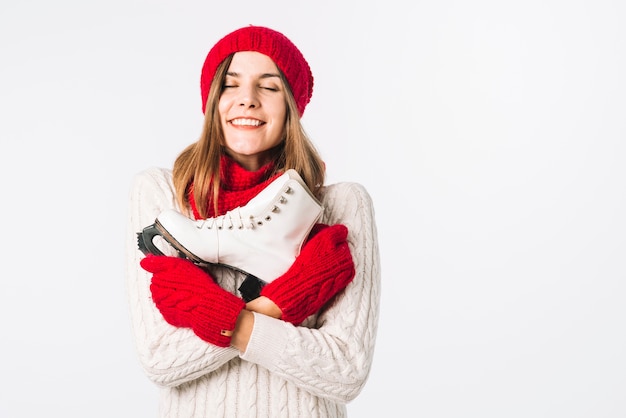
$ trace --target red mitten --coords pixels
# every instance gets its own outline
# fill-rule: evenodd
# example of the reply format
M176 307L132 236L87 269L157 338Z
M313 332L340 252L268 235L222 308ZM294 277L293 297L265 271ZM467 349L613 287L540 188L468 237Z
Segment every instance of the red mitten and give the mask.
M260 294L272 300L282 312L282 320L298 325L309 316L319 311L323 305L351 282L355 275L355 267L346 238L348 233L347 227L341 224L330 226L319 224L313 230L313 235L304 245L299 255L286 273L264 286Z
M187 259L174 257L149 255L141 260L140 264L143 269L153 274L150 288L154 302L166 321L172 325L179 327L190 328L202 339L217 346L226 347L230 345L231 337L238 315L245 306L244 300L221 288L208 273Z

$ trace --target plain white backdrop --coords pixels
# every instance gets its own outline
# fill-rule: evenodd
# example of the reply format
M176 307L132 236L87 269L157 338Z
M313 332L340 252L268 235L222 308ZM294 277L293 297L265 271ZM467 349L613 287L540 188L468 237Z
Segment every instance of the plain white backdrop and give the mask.
M123 241L130 177L150 165L171 166L176 155L199 135L202 121L199 90L200 67L210 46L228 32L246 24L267 25L285 33L300 47L315 73L315 92L302 121L327 162L330 182L355 181L365 185L374 199L380 240L383 288L378 342L371 377L361 395L348 406L351 417L502 418L622 418L626 416L626 30L626 4L617 0L443 1L309 2L281 1L36 1L4 2L0 5L0 150L2 249L0 304L0 417L119 417L148 418L156 416L156 389L142 373L134 351L124 290Z

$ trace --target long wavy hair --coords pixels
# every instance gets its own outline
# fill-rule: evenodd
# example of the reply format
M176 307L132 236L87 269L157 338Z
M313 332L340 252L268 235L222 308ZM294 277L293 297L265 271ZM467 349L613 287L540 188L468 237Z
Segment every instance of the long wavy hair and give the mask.
M226 74L234 54L230 54L218 67L211 85L207 102L202 132L199 139L185 148L177 157L173 166L173 182L179 207L190 210L189 193L193 189L194 203L202 219L208 217L210 205L213 205L214 213L218 214L218 200L221 181L220 174L221 157L225 152L225 141L219 114L218 103L224 88ZM283 139L273 152L276 173L282 172L288 169L296 169L313 194L319 197L319 192L325 181L325 165L319 153L302 126L296 103L285 75L278 69L286 93L287 116Z

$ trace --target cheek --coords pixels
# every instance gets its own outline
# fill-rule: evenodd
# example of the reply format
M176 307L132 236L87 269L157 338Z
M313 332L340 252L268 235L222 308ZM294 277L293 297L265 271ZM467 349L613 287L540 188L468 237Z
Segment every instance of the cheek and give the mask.
M218 112L221 118L225 115L228 109L228 107L227 100L223 98L223 96L219 99L218 104Z
M224 128L226 116L228 115L228 112L230 107L228 101L220 99L218 103L218 111L219 121L222 127L223 128Z
M275 112L275 116L277 121L281 121L286 124L287 118L287 106L286 102L282 101L278 102L278 100L274 105Z

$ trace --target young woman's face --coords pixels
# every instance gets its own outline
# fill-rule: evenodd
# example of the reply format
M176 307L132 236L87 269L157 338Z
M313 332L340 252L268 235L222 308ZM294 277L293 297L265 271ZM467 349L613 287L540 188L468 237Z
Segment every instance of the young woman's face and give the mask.
M223 92L219 100L219 112L226 143L226 152L245 168L252 171L256 170L269 161L271 149L280 143L283 138L287 114L286 93L276 65L268 56L252 51L236 52L228 69Z

